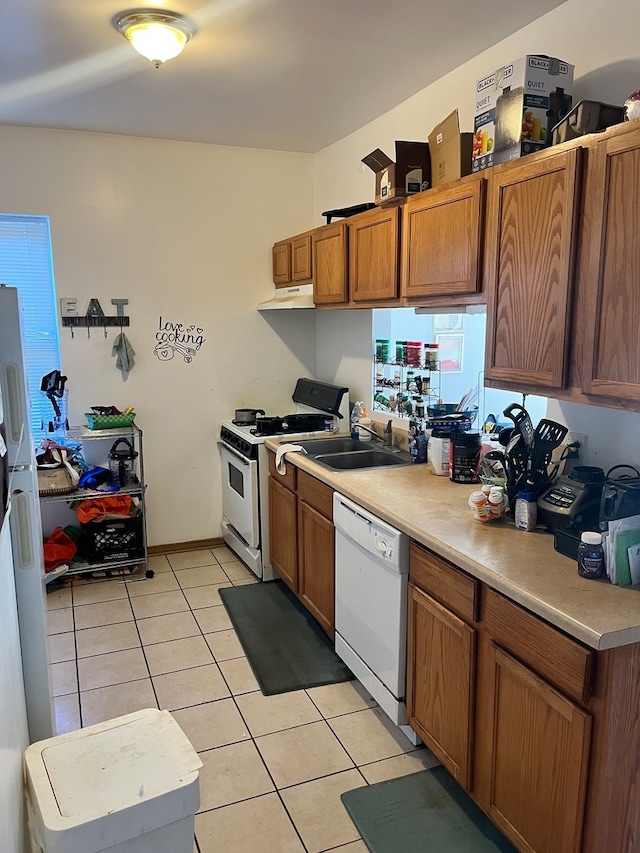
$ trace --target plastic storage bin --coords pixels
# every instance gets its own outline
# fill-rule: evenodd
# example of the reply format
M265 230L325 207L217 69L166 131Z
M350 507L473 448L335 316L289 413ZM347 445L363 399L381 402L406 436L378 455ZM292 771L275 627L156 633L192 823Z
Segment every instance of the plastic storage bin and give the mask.
M169 712L148 709L33 744L25 751L26 806L33 853L193 853L194 815L199 807L199 769L202 763L189 741Z
M142 525L142 515L118 518L81 524L82 535L81 540L81 551L90 563L124 560L139 557L144 557L144 545Z

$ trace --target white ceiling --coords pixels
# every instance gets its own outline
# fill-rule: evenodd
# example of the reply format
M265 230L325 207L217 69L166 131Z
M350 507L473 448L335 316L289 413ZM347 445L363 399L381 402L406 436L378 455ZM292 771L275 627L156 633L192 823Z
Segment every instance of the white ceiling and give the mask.
M4 0L2 7L3 30L0 51L0 124L61 128L177 140L314 153L378 117L457 66L560 4L564 0L530 0L510 3L503 0L227 0L165 0L129 6L121 0ZM157 70L134 50L111 25L112 16L131 7L154 6L187 14L200 30L181 55Z

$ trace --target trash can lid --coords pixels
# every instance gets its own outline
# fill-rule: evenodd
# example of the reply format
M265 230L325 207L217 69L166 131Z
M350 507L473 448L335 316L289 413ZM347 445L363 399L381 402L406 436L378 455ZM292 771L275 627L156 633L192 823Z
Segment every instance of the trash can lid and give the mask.
M145 710L30 745L25 752L25 766L31 802L43 834L72 832L80 839L92 825L94 834L98 823L103 833L109 823L112 828L107 832L114 844L195 813L199 803L198 771L202 763L185 734L168 711ZM127 831L122 837L118 836L120 819L126 813ZM76 844L68 844L67 850L75 849ZM86 853L95 848L84 846ZM175 797L180 790L185 796Z

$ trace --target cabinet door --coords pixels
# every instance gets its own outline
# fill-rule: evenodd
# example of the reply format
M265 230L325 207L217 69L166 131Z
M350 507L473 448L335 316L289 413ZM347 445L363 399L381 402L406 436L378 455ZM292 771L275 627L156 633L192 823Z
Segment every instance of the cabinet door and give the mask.
M283 285L291 283L291 243L288 241L285 241L274 244L272 252L273 274L273 280L275 285Z
M443 187L421 193L408 199L403 209L402 270L401 295L411 300L435 296L454 296L478 293L481 289L482 234L484 209L485 175L474 175Z
M487 222L485 252L484 285L487 296L487 326L485 356L485 379L518 387L532 385L546 389L563 389L567 381L570 309L574 265L578 183L581 149L575 148L558 154L526 157L519 161L494 168L488 180Z
M535 853L579 853L588 767L591 720L589 715L497 646L490 644L489 689L486 696L487 714L491 714L491 751L492 759L488 814L520 850Z
M305 606L318 621L329 636L333 637L334 631L335 590L334 551L334 525L316 510L304 501L298 501L298 533L299 567L298 594Z
M305 234L291 241L291 272L293 281L309 281L312 277L312 257L311 234Z
M348 301L347 236L347 226L345 222L320 227L314 232L312 240L313 244L314 270L314 301L315 305L330 304L343 304Z
M640 129L599 142L590 158L585 207L583 248L588 252L588 261L583 266L583 283L588 316L584 333L587 344L583 384L584 392L618 400L640 402L640 225Z
M461 785L468 791L471 786L474 706L476 631L425 593L410 584L408 638L408 676L407 703L409 722Z
M349 288L351 302L356 303L398 299L399 245L399 206L386 208L378 208L353 218L349 223Z
M294 592L298 592L297 532L296 495L269 476L269 518L270 550L271 563L279 575Z

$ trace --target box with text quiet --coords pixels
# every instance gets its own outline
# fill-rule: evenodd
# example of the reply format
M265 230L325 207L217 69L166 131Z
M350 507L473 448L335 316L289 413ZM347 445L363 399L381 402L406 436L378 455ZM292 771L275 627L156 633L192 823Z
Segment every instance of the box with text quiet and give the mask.
M551 130L567 113L571 107L574 67L562 60L544 55L527 55L476 82L473 151L473 172L540 150L551 144Z

